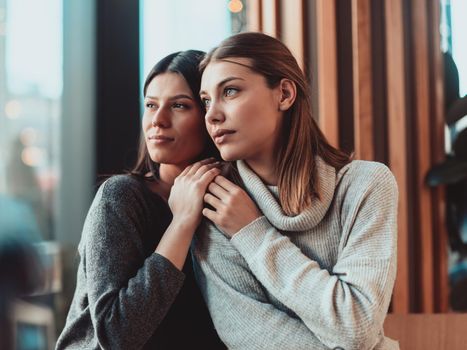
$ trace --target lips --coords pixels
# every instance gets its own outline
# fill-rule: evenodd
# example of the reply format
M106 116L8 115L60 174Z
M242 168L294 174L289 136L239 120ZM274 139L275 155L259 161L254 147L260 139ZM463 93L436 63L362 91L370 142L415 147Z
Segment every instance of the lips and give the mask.
M225 129L217 129L212 135L212 137L215 143L217 144L221 144L225 142L228 137L236 132L235 130Z
M167 143L175 140L174 139L174 138L164 135L150 135L152 136L148 136L148 140L154 143L159 144Z

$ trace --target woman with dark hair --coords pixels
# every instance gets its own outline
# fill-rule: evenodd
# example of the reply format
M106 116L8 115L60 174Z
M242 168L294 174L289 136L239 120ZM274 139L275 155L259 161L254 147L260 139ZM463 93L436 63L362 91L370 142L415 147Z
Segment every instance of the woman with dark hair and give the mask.
M389 306L396 273L396 241L397 185L389 169L381 163L355 160L330 145L312 117L309 84L289 49L278 40L260 33L242 33L228 38L206 56L201 65L203 72L200 94L206 108L206 126L224 160L232 162L230 176L217 176L209 186L204 199L209 206L202 211L208 220L195 238L193 246L196 263L196 274L220 337L230 349L398 349L398 343L383 335L383 323Z
M200 80L198 65L203 56L202 52L190 50L169 55L156 64L148 76L144 85L144 113L142 119L142 134L138 160L131 174L112 176L100 186L86 218L79 248L81 260L78 270L76 290L64 329L57 342L56 349L144 349L225 348L217 336L193 276L191 260L187 255L193 235L202 217L203 197L208 185L219 172L218 163L212 158L216 153L204 127L204 110L198 95Z

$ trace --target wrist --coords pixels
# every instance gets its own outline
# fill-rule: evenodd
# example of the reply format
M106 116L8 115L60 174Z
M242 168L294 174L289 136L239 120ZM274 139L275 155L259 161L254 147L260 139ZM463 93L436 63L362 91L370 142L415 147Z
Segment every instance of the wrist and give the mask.
M191 217L174 216L170 225L172 229L176 232L180 232L183 233L187 232L193 234L197 227L199 223L199 221L194 219Z
M230 238L234 238L232 237L238 234L236 233L243 232L245 228L247 228L252 225L256 222L261 218L263 217L263 215L259 215L254 217L253 217L247 222L245 222L243 226L238 228L236 231L231 234L229 234ZM248 229L245 231L247 232L250 230Z
M258 215L252 216L248 218L248 219L243 222L241 226L236 228L235 232L232 233L231 236L235 235L238 232L242 230L246 227L250 225L254 222L263 215Z
M181 222L173 221L171 223L163 235L155 250L155 252L161 255L170 261L181 271L185 262L193 236L195 230Z

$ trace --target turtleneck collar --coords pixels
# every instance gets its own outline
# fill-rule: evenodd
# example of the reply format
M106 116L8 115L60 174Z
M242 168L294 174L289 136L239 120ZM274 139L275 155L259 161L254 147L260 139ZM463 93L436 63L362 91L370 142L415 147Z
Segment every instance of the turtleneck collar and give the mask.
M278 198L278 190L277 186L266 186L262 181L242 159L236 162L239 174L244 182L245 188L248 193L257 204L259 208L269 221L274 226L280 230L289 231L303 231L311 229L321 222L327 211L332 201L337 181L335 169L323 161L320 157L316 157L317 174L318 184L318 192L321 198L320 199L314 198L310 206L296 216L289 216L283 211Z

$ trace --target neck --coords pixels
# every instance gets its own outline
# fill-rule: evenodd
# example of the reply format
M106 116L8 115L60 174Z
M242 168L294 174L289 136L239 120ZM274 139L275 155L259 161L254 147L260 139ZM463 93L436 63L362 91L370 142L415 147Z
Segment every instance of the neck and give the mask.
M159 181L155 182L151 187L152 191L157 193L164 198L168 200L170 193L171 187L173 186L175 178L184 170L184 166L181 167L177 165L169 164L160 164L159 171L159 177L160 175Z
M165 183L171 186L172 186L176 177L182 172L185 167L186 166L181 166L173 164L160 164L159 170L160 180Z
M279 146L280 142L276 141L271 143L267 149L261 153L257 154L249 159L244 159L245 163L255 172L266 185L277 186L278 182L278 172L276 168L276 158L280 148ZM278 137L274 137L273 139L278 139Z
M276 186L278 183L278 174L276 168L275 159L271 156L272 157L265 158L245 160L248 165L261 179L266 185L271 185Z

